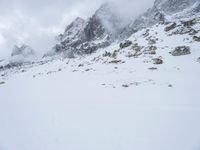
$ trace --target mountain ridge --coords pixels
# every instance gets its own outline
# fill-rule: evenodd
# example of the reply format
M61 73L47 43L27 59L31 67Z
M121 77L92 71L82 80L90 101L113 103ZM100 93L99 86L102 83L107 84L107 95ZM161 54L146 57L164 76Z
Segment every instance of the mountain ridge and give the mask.
M83 21L85 26L80 26L78 30L80 31L77 37L71 37L68 35L64 36L68 38L68 40L63 40L59 43L53 48L53 55L56 55L60 51L68 54L67 55L75 57L75 55L80 54L80 55L85 54L90 54L101 48L104 48L108 46L112 43L117 40L118 41L123 40L129 37L134 33L142 29L153 25L159 22L164 23L166 20L166 16L172 14L182 11L185 9L190 7L199 0L156 0L154 3L153 7L149 9L144 13L139 16L135 19L126 24L121 23L122 18L121 18L113 11L110 3L105 3L98 9L96 11L93 16L89 18L87 22ZM73 27L73 23L69 26ZM68 29L66 28L64 35Z

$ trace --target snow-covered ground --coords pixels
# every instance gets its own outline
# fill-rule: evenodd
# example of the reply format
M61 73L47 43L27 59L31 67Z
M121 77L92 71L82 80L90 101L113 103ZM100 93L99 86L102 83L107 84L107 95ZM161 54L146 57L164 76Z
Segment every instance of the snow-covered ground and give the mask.
M200 64L197 60L200 55L200 43L192 40L192 36L186 34L170 35L164 31L165 25L157 25L148 29L143 30L133 35L130 39L133 43L132 45L123 49L119 49L119 43L116 43L87 57L73 60L59 59L40 65L18 69L12 69L0 72L0 150L162 150L200 150L200 82L199 78L200 74ZM190 46L191 50L191 55L173 56L169 53L177 46ZM136 42L141 49L142 54L137 56L131 57L135 52L132 47ZM145 54L145 49L150 46L156 46L156 55ZM153 58L162 58L163 64L157 65L153 63ZM116 51L116 56L105 56L106 51L112 54ZM156 40L149 44L152 40Z

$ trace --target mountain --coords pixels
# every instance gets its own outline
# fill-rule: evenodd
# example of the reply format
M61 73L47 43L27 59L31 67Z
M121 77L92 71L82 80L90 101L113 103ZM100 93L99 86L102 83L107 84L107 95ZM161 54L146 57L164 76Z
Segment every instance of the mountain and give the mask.
M20 56L27 58L27 57L31 57L35 55L35 51L29 46L24 44L20 47L19 47L15 45L13 48L13 50L11 54L11 57Z
M45 55L51 55L64 54L65 57L73 57L78 54L80 55L85 54L90 54L101 48L104 48L108 46L113 42L117 40L121 40L125 39L129 37L134 33L144 28L154 25L159 22L164 23L167 21L167 15L173 14L184 10L191 7L196 3L198 3L198 0L155 0L153 7L132 21L130 20L126 22L123 17L119 15L112 4L108 3L102 5L95 13L92 17L85 21L84 19L80 18L75 19L65 30L64 34L59 35L59 43L48 53ZM198 4L196 7L196 11L199 11L198 7L200 7Z
M59 35L59 40L62 41L78 38L80 37L80 34L82 30L86 24L86 21L83 19L79 17L78 17L68 26L67 27L65 30L64 34Z
M123 39L127 38L137 31L150 26L154 25L159 22L161 23L165 23L167 20L167 16L169 16L179 12L183 12L185 9L189 9L191 10L183 15L183 16L191 13L195 11L196 11L195 13L200 10L197 8L200 8L199 0L156 0L152 8L147 10L148 11L138 17L129 24L123 31L120 35L120 36ZM179 16L180 18L180 15Z
M20 46L15 45L13 48L12 52L10 56L7 60L4 60L0 62L0 69L9 69L15 67L21 66L28 63L28 64L37 60L37 56L35 50L33 50L30 46L23 44L23 45L19 47Z
M105 5L89 19L85 20L78 18L66 28L65 32L59 36L58 51L52 50L53 57L46 57L33 63L24 63L16 67L10 65L2 66L0 60L0 150L103 150L121 149L126 150L199 150L200 142L200 103L199 99L200 95L200 15L199 2L191 2L189 6L182 5L178 8L181 1L165 1L157 0L152 8L126 26L127 32L119 41L125 25L115 25L119 17L111 21L112 31L107 24L111 15ZM80 48L85 42L90 46L105 42L109 45L101 49L96 48L93 54L81 56L88 51ZM11 57L20 56L32 56L32 52L22 47L15 48ZM71 56L78 55L75 59L59 57L69 55L71 50ZM169 3L177 6L176 10ZM101 18L107 18L104 23Z
M65 30L64 34L59 35L59 43L54 47L50 53L51 55L63 53L69 57L73 57L76 54L90 54L96 51L97 49L106 47L110 45L115 39L121 31L125 26L126 25L122 22L123 18L120 17L116 15L116 14L111 7L111 3L106 3L101 6L95 13L95 14L86 21L84 19L78 18L73 21Z

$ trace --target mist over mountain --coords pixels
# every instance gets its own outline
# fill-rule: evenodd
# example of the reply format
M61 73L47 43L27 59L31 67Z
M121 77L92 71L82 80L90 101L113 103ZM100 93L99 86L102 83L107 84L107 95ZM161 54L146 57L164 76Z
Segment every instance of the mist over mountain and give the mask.
M123 40L129 37L134 33L142 29L153 25L159 22L165 23L167 20L166 16L172 14L182 11L187 8L191 8L190 7L198 2L198 0L175 0L177 1L171 0L168 1L164 0L155 0L154 5L145 12L137 16L126 11L122 8L119 7L119 3L106 3L101 6L88 20L80 21L75 20L72 24L67 27L63 36L66 38L61 38L61 42L54 47L50 54L54 55L58 52L62 52L67 53L66 56L67 57L68 53L70 57L78 54L88 54L92 53L101 48L109 46L112 42L117 41ZM66 33L71 33L71 29L75 30L71 36ZM125 8L127 8L126 5L125 3Z
M12 50L13 45L22 45L24 42L34 48L38 53L43 54L51 49L56 43L55 38L58 34L63 32L67 25L71 23L75 18L80 17L86 20L93 15L95 11L99 8L102 3L108 2L115 3L116 10L125 13L123 14L133 14L137 15L143 12L153 4L153 0L145 1L147 0L135 0L131 1L125 0L124 1L120 0L115 1L111 0L76 0L72 1L68 0L63 0L55 1L49 0L41 1L37 0L33 1L19 0L2 0L0 3L0 18L1 22L0 29L0 58L8 58ZM125 7L120 7L123 5ZM128 16L124 15L122 16Z

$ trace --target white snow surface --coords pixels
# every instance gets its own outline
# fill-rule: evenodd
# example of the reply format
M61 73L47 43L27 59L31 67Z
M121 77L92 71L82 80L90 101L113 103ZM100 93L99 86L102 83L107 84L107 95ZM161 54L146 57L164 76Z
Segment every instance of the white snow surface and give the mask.
M156 55L142 54L136 58L132 57L128 58L127 55L133 53L131 46L120 50L119 43L115 43L109 47L101 50L89 56L70 60L64 59L51 60L42 65L34 64L20 68L16 68L0 72L0 82L6 82L0 85L0 150L200 150L200 82L199 78L200 74L200 64L197 60L200 55L200 43L193 41L191 36L187 34L179 35L170 35L164 31L165 25L158 24L150 28L148 37L152 39L158 38L155 45L157 48ZM136 33L129 39L140 46L144 46L143 52L148 44L148 40L143 36L146 32L146 29ZM173 56L169 53L177 46L190 46L191 50L191 54L182 56ZM160 65L154 65L152 59L162 56L164 63ZM117 54L116 58L108 57L103 57L106 51L113 54L114 50L119 50ZM121 63L112 63L114 60L121 60ZM22 73L22 69L27 71ZM196 29L200 26L197 24ZM155 70L149 69L153 67Z

